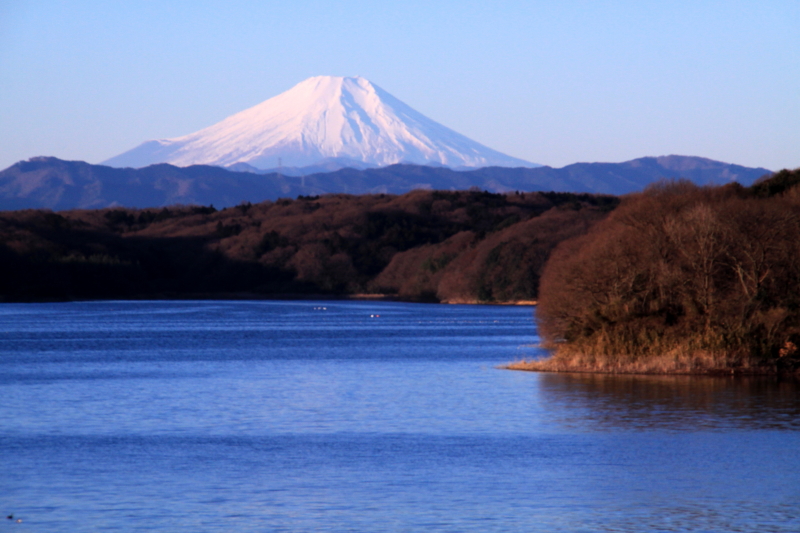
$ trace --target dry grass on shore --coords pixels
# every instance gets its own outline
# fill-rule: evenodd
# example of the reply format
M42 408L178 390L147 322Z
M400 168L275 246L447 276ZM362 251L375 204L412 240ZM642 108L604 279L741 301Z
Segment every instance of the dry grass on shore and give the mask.
M503 368L513 370L548 372L600 373L613 374L677 374L692 375L749 374L749 375L778 373L778 368L758 366L754 364L747 358L730 354L707 351L696 351L692 352L678 351L667 352L661 355L651 355L639 357L626 355L620 356L598 355L572 350L562 345L550 358L540 360L522 361L506 364Z

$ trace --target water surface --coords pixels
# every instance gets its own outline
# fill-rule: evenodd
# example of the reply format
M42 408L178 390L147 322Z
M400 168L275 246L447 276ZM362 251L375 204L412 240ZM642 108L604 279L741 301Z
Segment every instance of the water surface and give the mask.
M503 371L496 365L540 355L531 307L452 306L377 302L81 302L56 304L0 305L0 452L5 470L0 478L0 512L24 519L0 526L15 531L691 531L800 531L800 394L795 383L763 379L557 375Z

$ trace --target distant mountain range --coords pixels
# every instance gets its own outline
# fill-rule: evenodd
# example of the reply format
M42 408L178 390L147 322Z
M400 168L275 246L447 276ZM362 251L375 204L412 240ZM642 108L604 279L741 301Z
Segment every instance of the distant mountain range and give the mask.
M490 166L535 167L539 165L506 155L474 141L430 119L364 78L352 77L317 76L304 81L287 91L204 129L178 138L148 141L102 163L110 166L138 168L158 163L168 163L183 167L198 164L228 167L243 164L256 169L321 165L333 170L345 167L380 167L399 163L474 168Z
M303 176L290 176L285 173L273 172L264 174L236 171L209 165L175 166L168 164L158 164L140 168L116 168L48 157L39 157L16 163L0 173L0 210L43 208L58 210L123 206L144 208L180 204L213 205L220 208L246 202L253 203L280 198L338 193L360 194L377 193L401 194L413 189L463 190L475 187L492 192L531 191L583 192L620 195L641 190L659 179L685 178L701 185L717 185L736 182L746 186L772 171L762 168L751 168L695 157L673 156L647 157L620 163L578 163L557 169L552 167L522 168L485 167L467 171L457 171L447 167L400 164L364 169L343 168L332 172L318 172Z
M685 178L702 185L738 182L745 186L771 171L761 168L749 168L696 157L675 156L647 157L622 163L578 163L557 169L524 161L488 148L428 118L362 77L319 76L305 80L287 91L202 130L178 138L148 141L99 165L41 157L19 162L0 173L0 210L43 208L58 210L120 206L145 208L178 204L212 205L219 207L289 197L342 193L356 194L379 193L401 194L414 189L461 190L476 188L492 192L527 191L583 192L619 195L641 190L658 179Z

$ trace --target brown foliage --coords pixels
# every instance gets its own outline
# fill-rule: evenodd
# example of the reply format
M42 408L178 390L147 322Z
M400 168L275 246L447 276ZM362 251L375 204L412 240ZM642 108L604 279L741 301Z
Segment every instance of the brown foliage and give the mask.
M335 294L382 292L413 300L482 301L528 300L536 298L539 276L549 252L560 240L582 233L617 204L613 197L556 193L495 194L478 191L417 191L400 196L382 195L353 196L341 194L242 205L217 211L214 207L186 206L139 210L123 208L61 212L28 211L0 213L0 245L6 256L7 279L19 278L27 281L0 286L0 296L9 299L198 294L234 291L279 294L305 292Z
M800 280L800 204L795 193L769 197L753 193L765 189L744 190L739 187L699 188L686 182L663 183L625 199L619 208L585 235L562 243L550 258L542 278L538 316L546 341L558 346L557 368L644 369L671 368L676 371L716 368L793 368L800 365L786 347L800 339L800 296L796 289ZM711 358L699 364L700 354Z

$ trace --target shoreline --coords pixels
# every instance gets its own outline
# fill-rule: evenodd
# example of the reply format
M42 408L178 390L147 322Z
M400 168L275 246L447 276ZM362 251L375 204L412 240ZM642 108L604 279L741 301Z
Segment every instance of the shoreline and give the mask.
M720 365L710 364L706 365L698 364L691 366L685 361L677 361L671 367L660 364L659 358L651 358L646 360L614 365L604 364L569 364L552 356L545 359L528 361L524 360L509 363L496 367L502 369L516 371L546 373L612 375L687 376L730 377L757 376L788 376L800 379L800 370L781 369L776 366Z
M54 303L86 301L188 301L192 300L207 301L386 301L412 303L445 304L445 305L536 306L537 300L524 300L493 302L480 301L476 299L458 299L437 301L424 299L406 298L397 295L374 293L339 294L297 293L284 293L266 294L246 292L231 292L229 293L191 293L183 294L161 293L119 297L81 298L64 298L4 299L0 298L0 303L13 303L17 304L34 303Z

